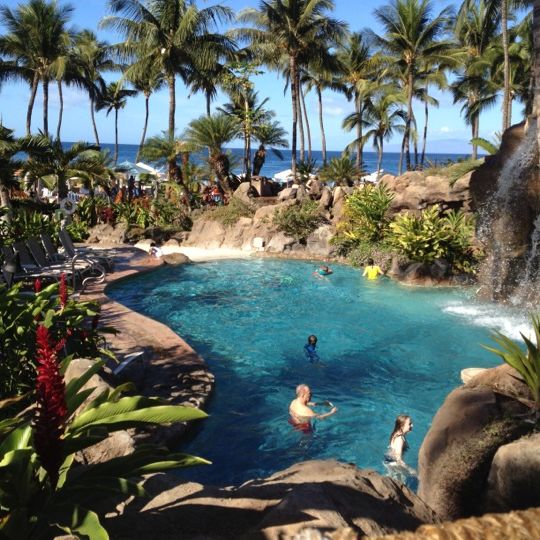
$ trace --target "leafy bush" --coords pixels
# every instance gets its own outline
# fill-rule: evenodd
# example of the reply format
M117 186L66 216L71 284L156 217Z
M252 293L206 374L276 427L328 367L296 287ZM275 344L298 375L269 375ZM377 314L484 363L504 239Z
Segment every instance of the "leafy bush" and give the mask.
M32 237L38 237L42 233L47 233L55 238L60 227L60 220L51 215L46 214L30 209L21 209L13 209L10 222L0 219L0 242L5 245L9 245L17 241L23 240ZM7 209L2 209L2 214L6 213Z
M498 332L493 333L492 338L501 348L483 347L494 353L500 357L520 374L531 391L533 399L533 403L527 403L534 409L536 422L538 422L540 411L540 317L532 315L532 324L535 337L535 343L521 333L521 335L526 347L525 351L511 339L504 335Z
M309 176L315 173L317 169L316 164L316 159L311 158L311 159L300 160L297 164L297 174L300 181L305 183L309 180Z
M455 182L468 173L476 169L484 163L484 158L475 160L469 159L458 160L457 162L449 161L440 165L436 165L432 164L424 170L425 175L440 176L448 178L450 186L454 186Z
M84 374L65 385L62 373L66 369L69 359L59 365L56 353L59 348L44 326L40 325L35 333L37 344L36 362L39 373L36 384L35 405L23 413L3 420L0 424L0 537L12 540L27 538L50 538L65 533L92 540L104 540L110 537L99 521L98 512L103 510L103 503L112 498L111 510L119 497L140 496L146 494L137 479L142 475L209 462L199 458L148 445L141 446L132 453L96 464L74 466L76 452L92 446L106 439L114 431L164 423L189 421L204 418L206 414L192 407L173 406L159 400L140 396L121 397L122 387L111 391L106 389L77 412L95 389L83 389L84 385L103 367L103 361L98 361Z
M0 285L0 400L25 393L33 388L36 374L35 355L35 332L38 324L43 323L50 331L52 336L59 342L64 337L63 346L58 352L59 357L63 358L70 354L76 354L88 358L99 356L101 352L100 345L101 339L96 325L100 307L94 302L77 302L68 298L64 282L53 284L34 294L21 291L21 284L17 284L9 289L4 285ZM112 330L108 328L101 328L100 332Z
M388 212L394 196L392 192L383 183L376 186L367 185L355 190L353 194L346 198L344 216L338 225L337 234L331 241L339 247L342 254L346 254L363 242L374 243L382 241L387 234L389 221Z
M349 252L347 256L347 260L352 266L359 267L365 267L368 263L368 259L372 259L385 271L389 269L392 263L392 259L396 257L400 258L399 262L405 262L396 250L384 243L375 244L370 242L363 241L356 244Z
M209 207L203 214L203 218L210 220L217 221L226 227L230 227L237 223L241 217L253 217L255 210L238 198L233 196L229 201L229 204L213 208Z
M301 204L287 207L280 210L274 215L273 222L278 229L301 243L305 243L307 238L319 225L323 219L318 205L315 201L305 200Z
M409 213L399 214L390 225L391 232L388 238L391 245L399 250L411 260L429 263L438 258L444 258L451 262L456 269L463 271L472 271L475 255L472 244L474 229L473 219L462 212L451 211L440 216L439 206L435 205L423 211L419 218Z
M356 167L355 161L347 155L345 155L339 158L334 158L321 169L319 176L323 182L335 182L340 185L352 186L354 181L359 179L362 175L362 171Z

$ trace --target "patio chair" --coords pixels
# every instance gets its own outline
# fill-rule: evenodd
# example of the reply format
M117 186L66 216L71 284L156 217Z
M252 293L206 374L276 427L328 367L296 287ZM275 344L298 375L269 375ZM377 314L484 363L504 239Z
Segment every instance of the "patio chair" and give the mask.
M78 254L84 257L97 260L101 264L112 271L114 266L114 256L117 250L111 249L112 250L95 249L80 247L75 247L75 246L67 230L61 229L59 232L59 238L66 255L71 258Z
M24 271L20 265L19 254L13 250L10 246L2 246L1 250L4 262L1 267L1 274L3 279L9 288L16 282L26 282L33 285L34 280L37 278L47 281L58 281L60 274L53 275L37 271L36 272Z

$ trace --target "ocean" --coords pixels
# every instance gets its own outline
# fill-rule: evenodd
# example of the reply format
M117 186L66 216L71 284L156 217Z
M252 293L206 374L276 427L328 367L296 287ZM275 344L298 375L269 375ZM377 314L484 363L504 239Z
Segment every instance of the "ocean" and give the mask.
M270 177L277 173L290 168L291 160L291 154L290 150L283 150L283 161L276 157L271 151L267 152L266 160L261 172L262 175ZM453 161L470 157L466 154L446 154L442 153L436 154L430 153L426 155L426 165L435 164L444 164L450 160ZM383 153L382 168L386 173L397 174L399 162L399 153L391 152ZM118 164L124 161L135 162L138 146L131 144L119 144L119 151ZM230 148L233 158L232 171L237 174L242 173L242 168L243 150L239 148ZM377 154L374 152L364 152L364 160L366 173L370 173L376 171L377 165ZM321 167L323 162L321 151L313 151L313 157L316 161L316 166ZM327 160L341 156L341 152L335 151L327 151ZM102 143L102 148L110 151L112 156L114 153L114 144ZM69 147L72 143L64 143ZM252 149L252 157L254 152Z

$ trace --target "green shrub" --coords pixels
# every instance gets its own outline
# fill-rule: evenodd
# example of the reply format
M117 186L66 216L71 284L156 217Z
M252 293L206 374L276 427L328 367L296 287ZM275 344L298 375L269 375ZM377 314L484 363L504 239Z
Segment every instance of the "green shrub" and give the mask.
M231 227L237 223L241 217L245 217L252 218L255 212L253 208L238 198L233 196L227 205L219 206L213 208L209 207L203 214L203 219L216 221L227 227Z
M435 205L423 211L419 218L410 213L399 214L390 225L391 232L388 237L389 244L404 254L409 260L429 263L438 258L444 258L451 262L456 269L462 271L472 271L475 257L473 246L474 223L472 218L461 211L450 211L445 214L440 214L439 207Z
M322 221L321 211L316 201L306 200L299 205L295 205L280 209L274 216L273 223L278 229L299 242L304 243L309 235L316 230L319 225Z
M405 262L396 250L384 243L375 244L370 242L363 241L356 244L349 252L347 256L347 259L350 264L355 267L363 267L367 265L369 259L373 259L382 269L386 271L391 267L392 259L396 257L400 257L400 262Z
M334 158L322 168L319 174L322 181L327 182L335 182L340 185L352 186L354 181L360 178L362 171L356 167L355 161L347 155L338 158Z
M383 183L376 186L367 185L355 190L353 194L347 197L345 204L344 214L337 228L337 234L331 241L338 246L342 254L346 255L358 245L364 242L377 243L383 240L387 233L389 221L388 212L394 196L392 192Z

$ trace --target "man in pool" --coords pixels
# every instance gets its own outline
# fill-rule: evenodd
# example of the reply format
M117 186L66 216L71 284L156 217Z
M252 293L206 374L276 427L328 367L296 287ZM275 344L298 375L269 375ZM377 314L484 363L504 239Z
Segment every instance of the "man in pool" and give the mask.
M311 422L312 419L324 419L336 413L338 409L329 402L323 402L332 408L327 413L321 414L316 413L311 407L315 407L319 404L310 401L311 397L311 389L305 384L301 384L296 387L296 399L290 402L289 411L290 417L289 422L298 430L308 433L312 431Z

